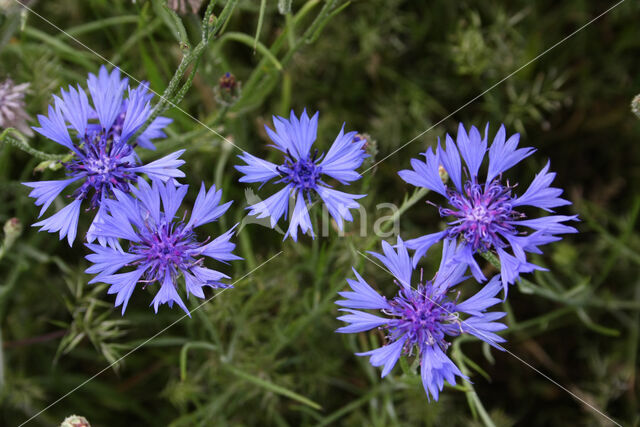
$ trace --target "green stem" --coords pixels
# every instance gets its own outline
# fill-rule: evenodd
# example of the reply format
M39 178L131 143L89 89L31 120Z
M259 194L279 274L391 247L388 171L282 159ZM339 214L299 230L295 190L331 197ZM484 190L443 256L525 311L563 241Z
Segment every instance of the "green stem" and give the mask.
M429 189L420 187L422 188L417 188L409 198L404 200L403 204L400 207L387 222L382 225L381 229L385 232L389 230L389 229L395 222L397 220L411 207L421 200L429 193Z
M263 24L264 16L266 8L266 0L261 0L259 15L253 47L254 51L256 50Z
M198 349L203 349L213 351L217 351L218 347L210 343L201 341L195 342L192 341L187 343L181 348L179 361L180 369L180 377L183 382L187 376L187 358L188 352L191 348Z
M205 51L208 44L212 37L218 33L229 19L237 3L237 0L229 0L222 11L220 16L215 22L212 27L209 23L209 19L212 14L212 10L215 0L212 0L208 7L203 20L203 37L199 43L192 49L187 48L185 53L178 67L147 121L140 127L132 137L133 140L137 139L160 114L165 111L171 106L177 106L191 86L201 58ZM184 85L180 86L182 80L190 65L194 65L190 72Z
M54 37L61 39L80 36L79 35L90 32L103 29L109 26L119 26L127 24L133 24L137 23L139 19L139 15L125 15L121 16L118 16L107 18L76 26L58 34Z
M486 427L496 427L491 418L484 407L471 382L468 382L464 385L468 388L466 392L467 399L471 407L476 409L472 409L475 419L475 410ZM452 357L462 373L466 376L470 376L470 372L464 362L464 356L457 342L454 342L452 354Z
M59 161L64 159L67 155L65 154L51 154L40 151L29 146L25 137L14 128L6 128L0 135L0 141L14 146L40 160ZM15 136L9 136L10 132Z
M253 49L258 51L266 58L273 63L277 70L281 71L283 67L276 57L272 54L266 46L257 40L255 40L249 36L245 34L236 32L229 32L220 37L219 42L220 46L228 40L236 41L244 44Z

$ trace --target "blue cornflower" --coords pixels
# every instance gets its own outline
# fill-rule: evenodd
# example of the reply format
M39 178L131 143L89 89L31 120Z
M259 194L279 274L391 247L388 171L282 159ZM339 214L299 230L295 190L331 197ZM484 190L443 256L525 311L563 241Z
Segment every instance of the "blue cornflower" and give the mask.
M119 190L114 190L115 199L105 200L106 211L97 224L97 232L105 237L129 241L124 250L118 241L117 248L88 243L87 247L94 252L85 258L94 264L85 272L98 275L88 283L100 282L110 284L109 294L117 293L115 307L121 305L123 315L130 297L137 284L142 282L144 288L157 282L160 286L152 302L156 313L160 304L168 303L171 308L175 301L185 312L189 313L177 290L179 277L183 278L187 295L192 294L199 298L204 298L203 287L222 288L230 286L220 282L230 276L204 266L204 256L223 262L242 258L232 254L236 244L230 242L235 226L214 240L199 242L193 229L216 220L227 211L232 202L219 205L223 193L213 185L208 192L202 184L189 220L186 222L186 211L181 220L175 216L188 189L187 185L176 186L171 179L165 183L154 179L151 187L144 179L138 178L138 188L132 187L131 191L135 198ZM130 267L131 271L115 274L119 269Z
M261 218L270 217L272 229L283 215L287 219L289 198L295 197L295 206L285 238L290 235L297 242L298 227L305 233L309 232L313 238L314 234L306 203L311 204L313 196L317 194L324 202L341 231L343 227L343 220L353 221L350 209L356 209L360 206L355 200L366 196L351 194L332 189L323 179L328 176L345 185L360 178L360 174L355 171L367 156L363 148L367 140L354 140L356 132L344 133L344 125L326 155L320 155L317 149L311 151L317 135L318 112L310 120L305 109L299 120L292 111L289 119L273 116L275 131L265 125L266 131L276 148L285 154L283 165L279 165L260 159L246 152L239 156L246 164L235 168L244 174L240 182L259 182L263 185L274 178L280 178L276 183L284 183L285 187L267 199L248 207L250 214Z
M42 206L39 216L43 214L58 195L72 183L80 184L73 194L73 201L64 208L49 218L33 225L50 232L60 232L60 240L66 236L70 246L75 239L81 203L86 199L90 209L98 208L94 224L103 213L102 201L113 196L115 189L128 193L140 174L146 174L152 178L164 180L185 176L178 168L185 162L179 159L183 149L143 166L134 150L136 145L151 149L155 148L150 139L166 136L161 130L172 120L162 117L156 118L146 130L134 141L129 140L151 115L150 100L153 96L144 83L135 89L128 89L128 98L124 99L124 92L129 79L121 79L118 68L109 73L103 65L97 77L89 73L88 88L94 105L89 105L89 99L81 87L69 87L69 91L61 90L62 98L54 95L54 106L49 106L48 116L38 115L40 127L33 127L37 132L71 150L73 155L72 159L64 164L69 179L23 183L33 189L29 195L36 199L35 206ZM97 236L93 223L86 237L91 243ZM106 243L103 238L99 237L101 244Z
M431 148L424 153L425 161L411 159L412 170L403 170L398 173L406 183L432 190L444 196L448 202L448 207L439 206L440 217L453 218L445 230L407 241L406 246L414 250L414 265L424 255L433 244L441 240L460 241L462 245L458 260L468 264L475 278L479 281L486 280L473 255L484 251L496 251L501 263L501 276L506 297L508 284L514 283L520 273L544 269L527 261L525 252L542 253L537 247L560 239L557 234L578 232L575 228L561 223L576 220L577 216L553 215L529 219L518 209L525 206L532 206L552 212L551 208L571 204L560 197L562 190L550 186L556 174L549 172L549 163L537 174L527 190L520 197L512 193L516 186L503 181L501 174L535 152L533 148L518 148L519 133L506 139L505 127L501 126L490 147L487 151L487 128L483 139L477 128L472 126L468 134L460 123L456 143L450 136L446 135L446 150L439 145L435 154ZM488 150L488 173L483 181L479 178L478 171ZM444 184L439 173L440 167L444 168L453 183L452 187ZM464 178L462 171L461 156L466 164ZM509 246L513 254L506 252ZM527 231L524 227L530 228L534 232Z
M412 276L414 269L403 241L398 237L396 251L390 244L383 242L383 254L371 253L382 262L395 278L394 283L400 288L395 297L388 299L378 293L354 270L356 280L347 279L352 291L338 293L346 299L336 301L347 314L337 318L350 324L336 330L341 333L356 333L380 327L386 331L387 344L371 351L356 354L360 356L370 356L370 363L375 367L383 366L382 378L390 372L402 354L419 357L422 383L426 393L437 401L445 380L452 385L456 385L456 376L469 380L445 353L450 345L446 338L468 333L502 350L498 343L506 341L494 332L506 329L505 325L495 321L505 316L504 312L484 312L500 301L495 295L502 289L497 275L476 294L463 302L458 302L458 295L452 295L451 288L467 278L464 274L468 266L454 261L457 249L453 243L445 242L439 271L432 281L423 281L421 271L419 284L412 288ZM384 317L374 315L360 310L380 310ZM464 314L468 315L464 320L460 317Z

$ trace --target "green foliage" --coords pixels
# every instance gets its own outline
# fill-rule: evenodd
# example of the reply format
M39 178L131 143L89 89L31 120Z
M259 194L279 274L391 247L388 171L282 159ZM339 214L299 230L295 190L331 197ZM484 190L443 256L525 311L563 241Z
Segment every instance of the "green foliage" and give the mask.
M156 152L140 152L146 161L185 147L185 169L192 191L202 181L224 188L224 200L236 200L219 225L209 225L206 231L212 237L245 217L245 187L237 182L236 146L258 155L271 156L263 126L273 114L285 114L291 109L320 110L318 147L325 150L342 124L372 136L377 162L437 123L435 127L366 173L352 191L369 194L362 201L370 218L347 225L345 235L282 243L280 234L256 224L247 224L237 236L238 252L246 261L232 263L225 271L237 281L233 288L213 298L187 318L163 306L157 316L148 306L154 291L136 290L124 318L103 285L88 285L86 249L77 242L72 249L52 235L30 228L39 213L20 181L61 178L62 148L38 135L30 139L8 128L0 136L0 223L18 217L25 229L3 252L0 261L0 425L18 425L105 368L112 367L39 415L32 424L56 425L75 412L97 425L236 425L525 425L606 424L605 419L513 357L468 338L457 340L450 353L474 383L447 387L437 402L427 402L413 359L404 360L385 378L356 353L381 345L383 337L374 332L348 336L337 335L336 293L344 289L353 266L385 293L394 289L387 275L360 254L379 248L381 238L373 233L373 223L387 213L376 209L377 203L397 203L402 237L413 238L442 227L435 208L423 204L431 195L406 186L395 173L461 121L495 130L500 122L523 134L522 143L539 149L526 164L513 169L513 182L528 183L548 156L573 205L562 213L578 213L581 233L549 246L535 261L550 270L529 275L508 293L506 348L623 425L638 425L638 347L640 339L640 235L638 231L640 168L640 123L628 107L640 88L637 24L639 5L628 1L479 97L483 93L610 6L579 1L557 2L412 2L400 0L210 1L197 14L176 15L160 1L52 0L30 3L36 12L66 32L62 32L32 13L13 6L0 11L0 77L31 83L26 106L31 117L43 113L59 86L81 82L108 60L156 91L154 112L175 119ZM216 84L226 71L242 82L242 91L222 104ZM436 270L438 256L424 260L425 275ZM87 215L81 215L79 238L87 231ZM390 230L393 221L385 220L383 230ZM474 292L471 282L463 292Z

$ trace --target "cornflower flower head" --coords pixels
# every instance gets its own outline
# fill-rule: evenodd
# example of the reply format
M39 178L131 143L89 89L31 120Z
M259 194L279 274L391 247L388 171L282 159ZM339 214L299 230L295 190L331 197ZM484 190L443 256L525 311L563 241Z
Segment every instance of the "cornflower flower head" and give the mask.
M326 155L313 148L317 135L318 112L310 120L305 109L299 120L292 111L288 120L282 117L273 116L275 130L265 127L274 147L284 153L284 161L280 166L245 152L239 156L246 164L235 168L245 175L238 181L251 183L259 182L263 185L273 179L279 179L275 182L285 184L282 189L268 198L248 207L250 214L262 218L270 217L272 229L282 216L287 218L290 197L295 198L295 206L284 240L289 236L297 242L298 227L315 238L307 205L312 203L312 199L316 194L324 203L341 231L343 227L343 220L352 221L352 216L349 210L358 208L360 204L356 200L366 196L350 194L333 189L325 180L328 176L344 186L360 178L360 174L355 171L367 156L363 148L367 140L355 138L356 132L345 133L343 126Z
M451 219L445 230L407 241L406 246L415 251L413 262L417 263L433 244L441 240L459 241L462 248L458 255L458 261L468 264L475 278L479 281L486 280L473 255L494 250L501 262L501 277L506 297L508 284L513 284L521 273L544 269L527 261L526 252L541 253L538 246L559 240L558 234L578 232L575 228L562 223L572 220L576 220L578 216L552 215L528 219L521 209L528 205L553 213L552 208L571 204L566 200L561 198L562 190L551 186L555 173L549 172L549 162L535 177L525 192L519 196L514 193L516 186L503 179L502 174L534 152L533 148L518 148L519 134L513 135L507 139L504 124L499 128L491 147L487 149L487 139L488 125L483 139L477 128L472 126L469 134L460 123L456 142L446 134L446 150L439 143L435 154L431 148L424 153L425 161L411 159L412 169L398 172L402 179L410 184L437 192L446 198L448 205L438 207L440 216ZM483 180L479 175L479 169L488 150L488 157L488 170ZM449 177L452 186L444 183L442 172ZM466 165L463 172L461 156Z
M8 78L0 84L0 127L5 128L13 127L28 136L34 135L27 123L31 118L25 110L25 106L24 97L30 85L29 83L24 83L16 85L12 80Z
M185 213L181 219L176 214L188 189L187 185L176 185L170 180L165 183L154 179L151 186L143 179L138 178L138 188L132 187L131 194L115 189L115 199L105 200L106 211L97 225L97 232L105 237L119 239L117 247L105 246L89 243L85 245L94 252L86 257L93 265L87 269L86 273L97 274L89 283L100 282L110 284L108 294L117 294L115 307L122 305L123 315L134 289L139 283L144 288L157 283L159 287L152 302L156 313L160 304L166 303L171 307L176 303L189 315L188 310L178 292L179 282L184 283L187 297L191 294L199 298L204 298L203 287L222 288L231 287L221 281L230 277L203 265L206 257L222 262L241 259L232 253L236 245L230 242L235 226L223 234L212 240L199 241L194 230L198 227L215 221L226 212L232 202L221 204L222 192L213 185L207 192L203 183L188 221ZM123 267L131 271L118 273ZM128 242L123 248L121 242Z
M80 86L61 90L62 99L54 94L54 106L49 106L48 116L38 115L40 126L32 129L72 151L73 157L64 164L68 178L64 180L29 182L23 184L33 188L29 196L36 199L35 206L42 206L39 216L43 214L59 194L73 183L80 184L70 197L74 200L54 215L33 225L50 232L59 232L61 240L66 236L70 246L75 239L81 203L86 200L91 211L97 208L96 215L86 237L90 242L98 238L101 244L107 244L106 239L95 234L95 224L103 213L103 201L114 196L115 189L127 193L140 175L144 174L154 179L166 180L185 176L178 168L185 162L179 159L184 150L178 151L143 166L134 150L137 145L151 149L155 148L150 139L166 136L161 130L172 120L162 117L156 118L144 132L134 141L130 139L151 115L150 100L153 96L144 83L135 89L128 88L128 98L123 98L128 79L121 79L119 70L115 69L109 74L103 65L98 75L90 74L87 84L94 105L90 105L88 97Z
M377 328L385 331L387 344L374 350L356 354L360 356L369 356L371 364L376 367L383 366L382 377L388 374L402 355L415 356L420 359L420 372L423 386L428 398L432 397L437 401L445 381L452 385L456 385L456 376L469 380L446 354L451 342L447 339L466 333L471 334L497 348L503 350L497 343L505 341L494 332L506 329L505 325L495 321L505 316L505 312L485 312L488 308L501 301L494 296L502 289L497 275L477 293L465 301L459 302L459 293L454 294L451 288L466 279L465 272L468 266L454 261L458 249L454 243L445 242L440 267L434 279L423 281L422 271L417 285L413 287L412 277L414 269L404 242L398 237L396 250L389 244L383 241L383 254L370 253L378 258L395 278L394 282L398 287L398 293L390 300L376 292L354 269L356 280L346 279L352 291L339 292L344 299L336 302L346 314L337 318L349 324L336 330L340 333L357 333ZM382 317L361 310L380 310Z

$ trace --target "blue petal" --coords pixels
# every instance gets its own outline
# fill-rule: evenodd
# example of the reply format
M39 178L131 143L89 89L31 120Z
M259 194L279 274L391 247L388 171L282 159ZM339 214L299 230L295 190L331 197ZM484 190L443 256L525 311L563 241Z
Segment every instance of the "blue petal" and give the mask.
M59 231L60 239L64 238L66 236L70 246L72 246L76 236L81 200L77 199L68 205L49 218L38 222L32 225L42 227L40 231L46 231L54 233Z
M229 276L216 270L198 266L195 266L190 269L196 279L201 283L200 286L209 286L215 288L224 287L224 288L232 286L225 284L220 281L223 279L229 279Z
M297 150L294 148L287 131L286 124L288 124L288 120L277 116L273 116L273 120L275 131L271 129L268 125L264 125L266 132L270 138L274 143L273 147L274 147L285 153L290 153L294 156L297 156Z
M201 187L197 196L191 216L187 226L193 228L215 221L226 212L233 202L231 201L219 206L222 196L222 190L217 190L215 185L212 185L208 192L207 192L203 183L201 183Z
M316 138L318 113L316 113L310 121L305 110L301 116L301 120L298 120L292 109L289 119L274 116L273 120L275 132L265 125L267 133L278 149L286 153L290 153L295 159L307 158L309 153L310 148Z
M438 290L440 293L444 293L457 284L458 284L469 277L465 275L468 265L466 262L460 262L458 255L463 249L463 245L457 246L456 241L452 239L444 239L441 262L437 273L433 281L433 288Z
M39 218L43 214L59 194L69 185L81 177L71 178L72 179L32 182L24 182L23 185L33 188L28 197L36 198L35 205L38 206L43 205L38 216Z
M482 315L482 311L502 301L498 298L494 297L503 289L498 275L496 275L478 292L475 295L456 305L456 311L462 312L476 316Z
M131 190L133 194L140 201L150 217L153 219L156 224L160 222L161 215L160 204L160 194L158 181L153 181L153 187L148 184L145 180L139 177L138 180L138 188L132 187ZM129 218L131 218L132 214L130 210L128 209L121 213ZM119 212L112 212L112 214L116 214ZM135 207L130 205L129 208L133 208ZM113 211L117 209L112 209ZM147 216L146 214L142 216Z
M447 236L447 230L439 232L430 234L417 238L406 241L406 246L410 249L415 251L413 258L413 264L415 268L420 260L433 245Z
M345 315L338 317L338 320L351 324L337 329L336 332L341 333L356 333L366 331L383 325L388 323L389 319L384 318L360 311L345 309L339 310L350 313L352 314Z
M494 333L495 332L506 329L508 327L501 323L493 321L504 317L507 314L503 312L492 312L481 315L473 316L462 322L461 327L464 332L472 335L486 342L499 350L504 351L505 349L498 344L506 341L505 339Z
M545 245L549 243L561 240L561 237L551 235L541 231L536 231L530 235L518 236L505 236L514 250L514 253L519 259L524 260L524 255L521 250L538 254L543 253L537 246Z
M239 182L246 182L250 183L257 182L265 183L279 175L277 168L278 166L268 161L258 158L246 152L238 156L238 157L244 161L247 165L234 166L239 171L245 175L239 179Z
M237 223L229 230L198 250L199 253L219 261L226 261L242 259L242 258L235 255L231 252L235 249L236 244L229 242L234 233L234 231L237 226Z
M443 165L458 191L462 192L462 186L461 182L462 178L461 173L461 162L459 153L454 142L448 134L446 136L446 151L441 148L440 143L438 143L438 154Z
M103 129L110 129L120 112L121 105L123 101L123 94L129 79L120 79L120 73L118 68L114 69L110 75L107 71L106 67L102 66L97 77L90 72L87 83L99 121Z
M196 277L185 271L183 274L184 275L187 294L187 298L189 298L189 295L192 294L199 298L203 298L205 297L204 293L202 289L205 284L196 279Z
M520 226L524 226L550 234L577 233L577 230L573 227L560 223L568 221L577 221L577 215L570 216L560 215L551 215L543 217L525 220L513 221L512 224Z
M124 315L128 302L137 283L141 276L146 270L146 268L139 268L130 272L112 275L103 277L101 281L112 285L106 293L111 294L117 293L116 301L114 306L117 307L122 304L122 315Z
M148 102L147 90L145 86L140 86L138 89L129 89L129 95L125 117L121 133L121 140L126 141L144 124L151 114L151 108L149 100Z
M517 149L519 138L519 134L514 134L505 143L506 131L503 124L497 133L489 150L489 165L487 179L488 183L501 173L507 170L527 157L535 152L535 149L529 147L520 149Z
M266 199L248 207L247 209L250 209L249 215L255 215L259 219L269 216L272 229L284 213L286 219L287 216L289 199L292 187L288 185L283 188L283 189Z
M522 261L506 252L500 248L496 248L501 264L501 276L506 300L509 284L513 284L519 277L519 273L528 273L536 270L541 270L544 268Z
M424 389L429 400L430 394L437 402L439 393L443 388L445 379L451 386L456 384L455 375L467 380L469 378L462 374L458 367L454 364L438 346L427 345L422 349L421 366L421 377Z
M319 186L315 189L327 207L329 212L336 222L341 231L343 228L343 219L347 221L353 221L353 219L349 209L357 209L361 206L355 200L366 196L364 195L355 195L335 190L323 186Z
M181 166L186 162L178 158L186 151L182 149L168 155L146 165L128 169L133 172L138 172L147 174L152 179L158 179L162 181L166 181L171 178L180 178L186 175L178 169Z
M99 204L98 210L87 232L86 238L87 242L91 243L95 240L98 239L99 244L102 246L106 246L108 245L114 248L114 249L120 247L116 238L108 238L104 236L99 233L99 227L104 227L103 217L108 214L107 204L104 197Z
M373 252L369 252L370 254L379 259L398 280L404 288L411 288L411 276L413 271L413 267L405 245L400 236L397 236L397 253L390 244L385 241L382 241L382 246L384 255Z
M310 232L311 238L315 237L306 204L303 191L301 189L298 194L294 210L290 220L290 223L287 231L283 239L284 241L289 235L295 241L297 241L298 226L303 233Z
M474 278L480 283L485 281L486 279L485 275L481 271L480 267L474 257L474 252L472 248L472 245L465 242L460 244L460 248L456 254L454 259L458 262L468 265Z
M151 141L153 139L160 138L164 138L167 136L163 131L164 128L173 122L173 120L169 118L165 117L158 117L152 121L152 122L138 138L136 142L142 147L148 149L153 150L157 149Z
M472 126L468 136L465 130L464 125L460 122L456 140L458 148L469 170L472 179L477 177L479 169L484 158L487 148L487 139L482 139L478 130L475 126Z
M144 257L143 255L133 254L119 251L109 247L105 247L101 245L93 244L86 244L87 247L94 252L84 257L93 264L84 271L89 274L99 274L88 283L102 282L105 276L111 275L123 267Z
M354 309L379 309L381 310L390 308L390 307L386 299L378 293L360 276L356 270L352 268L357 280L347 279L347 281L353 292L345 291L339 293L339 295L346 299L336 301L337 305Z
M78 153L77 149L74 145L69 135L65 121L58 106L54 109L51 105L48 108L48 116L39 115L37 116L41 127L32 127L35 131L75 152Z
M188 185L180 185L176 187L170 179L168 182L164 183L158 182L154 183L158 188L162 202L164 214L167 221L172 221L183 200L188 189Z
M572 203L559 197L563 191L559 189L550 186L556 174L554 173L547 173L551 162L547 162L546 166L538 173L524 194L512 202L513 206L529 205L541 208L547 211L551 211L551 208L570 204Z
M415 159L411 159L411 165L414 170L403 170L397 173L405 182L418 187L423 187L439 193L440 194L446 197L446 188L442 181L439 172L440 161L438 155L433 153L431 146L424 154L425 158L425 162Z
M300 158L306 158L309 154L311 146L315 142L317 134L317 125L319 113L318 111L310 120L305 109L304 109L299 120L292 109L290 116L291 130L293 133L291 140L297 148Z
M134 242L141 242L140 236L135 232L130 223L121 216L103 215L101 223L95 223L95 233L106 238L121 239L125 239Z
M338 135L324 158L319 165L323 174L330 176L343 184L360 179L361 175L355 171L362 163L364 159L368 156L362 148L367 140L354 141L355 132L344 133L344 124Z
M105 199L102 203L112 215L120 220L129 222L130 223L139 229L143 227L148 219L149 213L142 204L140 200L132 197L131 193L125 193L117 189L114 189L114 194L117 199ZM141 180L149 188L150 188L145 180L139 177L139 187ZM131 187L133 194L139 193L137 188ZM159 200L159 194L156 191L155 196ZM99 222L95 225L99 228ZM159 209L159 201L158 202L158 211Z
M404 344L407 339L406 334L393 343L383 346L383 347L366 352L355 354L359 356L370 356L370 362L372 366L378 367L384 365L381 377L385 377L394 367L402 352Z
M88 99L84 91L78 86L77 90L71 86L69 86L69 92L61 91L63 100L54 96L55 102L66 119L78 133L79 137L84 137L86 130L91 109L89 105Z
M162 284L155 297L150 305L153 305L155 313L157 314L159 304L167 303L171 308L174 302L178 304L187 314L191 318L191 314L177 292L176 285L174 284L170 274L166 274Z

